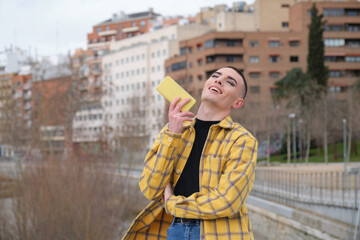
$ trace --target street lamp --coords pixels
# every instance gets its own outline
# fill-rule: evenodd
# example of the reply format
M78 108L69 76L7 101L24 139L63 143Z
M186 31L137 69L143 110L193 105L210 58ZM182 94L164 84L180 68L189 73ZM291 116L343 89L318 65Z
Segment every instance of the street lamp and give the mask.
M343 141L344 149L343 147L344 154L343 152L344 160L344 171L346 175L347 171L347 162L346 147L346 128L347 120L344 118L342 119L343 123Z
M299 124L299 150L300 154L299 158L301 163L303 162L303 154L302 139L303 138L302 131L302 121L303 123L302 119L300 119L298 120Z
M293 113L289 114L289 118L293 119L292 120L292 124L293 138L293 151L294 165L296 168L296 136L295 121L295 115L296 114Z

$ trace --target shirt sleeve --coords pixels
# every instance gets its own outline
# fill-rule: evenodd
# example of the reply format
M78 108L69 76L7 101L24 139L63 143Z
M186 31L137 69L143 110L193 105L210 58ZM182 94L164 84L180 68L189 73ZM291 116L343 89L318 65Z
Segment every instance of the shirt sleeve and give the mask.
M152 200L160 198L163 196L163 192L166 186L170 179L173 168L173 164L174 160L177 156L176 150L180 140L182 134L175 134L168 131L168 126L165 126L161 131L156 140L152 148L147 155L144 162L144 168L140 178L139 185L141 190L147 199Z
M213 219L233 216L239 213L241 208L250 192L252 188L255 176L255 168L257 156L257 143L256 139L252 138L243 139L239 138L234 144L230 151L229 158L225 166L224 172L220 177L219 185L212 190L206 193L195 193L186 198L183 196L172 196L165 202L164 206L167 213L177 217L203 219Z

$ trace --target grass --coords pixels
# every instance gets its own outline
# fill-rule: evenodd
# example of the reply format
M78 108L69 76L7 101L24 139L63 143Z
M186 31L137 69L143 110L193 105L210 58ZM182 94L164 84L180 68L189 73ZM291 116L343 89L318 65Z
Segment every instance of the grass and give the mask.
M336 160L334 160L333 151L333 147L332 145L328 145L328 161L329 163L336 162L344 162L343 153L343 143L340 143L335 145L337 151L337 155ZM311 149L310 150L309 159L309 163L323 163L324 161L324 149L322 148L318 150L315 148ZM286 154L272 155L270 157L270 162L288 163L287 162L287 154L285 153ZM353 153L350 156L350 162L360 162L360 146L359 141L356 146L357 148L358 156ZM296 159L298 163L300 162L299 153L299 151L297 151L297 159ZM264 161L267 159L263 158L258 160L260 161ZM291 164L293 161L293 156L291 156ZM303 162L305 161L303 158Z

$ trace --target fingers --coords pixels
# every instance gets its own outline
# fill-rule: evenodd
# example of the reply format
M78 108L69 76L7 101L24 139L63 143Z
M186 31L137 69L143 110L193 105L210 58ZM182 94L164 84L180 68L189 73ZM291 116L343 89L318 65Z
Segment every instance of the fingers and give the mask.
M169 109L169 111L174 111L175 108L177 104L181 98L182 97L176 97L171 103Z
M180 112L183 106L187 104L187 103L192 99L188 98L186 99L185 99L177 104L174 110L177 111L179 111Z
M175 133L181 133L183 122L188 121L193 121L192 117L194 117L194 115L192 112L188 111L181 112L181 108L192 99L189 98L184 100L180 102L178 101L182 98L178 97L172 101L170 105L169 112L169 131Z

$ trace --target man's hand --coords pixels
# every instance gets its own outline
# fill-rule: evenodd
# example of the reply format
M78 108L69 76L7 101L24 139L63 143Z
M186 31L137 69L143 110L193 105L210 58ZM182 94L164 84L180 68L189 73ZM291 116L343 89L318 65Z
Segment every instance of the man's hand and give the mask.
M166 200L173 195L173 191L170 183L168 183L164 191L164 201L168 201Z
M194 117L193 113L189 111L181 112L182 107L192 99L188 98L180 102L178 101L182 98L181 97L177 97L171 102L168 115L169 117L169 131L173 133L181 133L184 121L192 121L192 117Z

